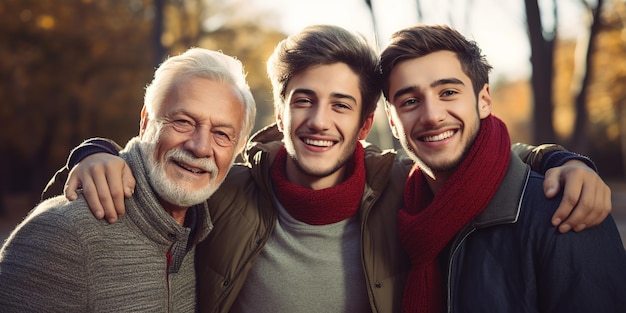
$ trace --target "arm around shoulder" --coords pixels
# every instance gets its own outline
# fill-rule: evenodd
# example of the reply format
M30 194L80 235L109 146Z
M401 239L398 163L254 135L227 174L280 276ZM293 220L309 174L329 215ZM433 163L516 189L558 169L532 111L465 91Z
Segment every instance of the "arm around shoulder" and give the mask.
M41 197L42 201L62 193L64 192L65 183L68 179L69 172L79 163L84 159L91 155L98 153L105 153L117 156L122 148L115 141L105 138L94 137L86 140L71 150L66 163L63 167L59 169L49 181L42 192Z
M551 219L552 225L557 226L560 232L565 233L573 229L578 232L597 225L604 220L611 210L610 189L598 174L595 164L587 157L567 150L560 145L552 144L544 144L537 147L518 143L512 146L512 151L520 156L525 163L529 164L534 171L545 175L544 184L544 193L547 198L555 197L560 191L564 191L560 206Z
M544 144L537 146L530 145L522 143L516 143L511 146L512 152L518 155L522 160L524 162L530 166L533 171L540 173L545 174L548 169L560 166L571 160L579 160L595 171L597 171L595 164L588 157L569 151L562 146L557 144Z

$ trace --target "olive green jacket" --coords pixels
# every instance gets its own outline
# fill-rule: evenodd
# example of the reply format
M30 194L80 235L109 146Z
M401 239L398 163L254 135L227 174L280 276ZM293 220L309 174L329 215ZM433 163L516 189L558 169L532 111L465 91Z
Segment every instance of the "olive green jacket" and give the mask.
M282 135L274 125L263 130L253 137L247 151L247 157L252 167L237 165L232 168L227 178L220 188L209 200L211 215L215 227L209 237L199 245L196 251L198 306L201 312L228 312L242 287L256 258L273 231L277 218L277 207L272 194L270 168L277 151L282 147ZM361 265L366 275L367 288L373 312L399 312L406 274L409 266L409 261L396 235L397 211L403 205L403 186L412 164L408 158L401 158L393 151L382 151L374 145L365 144L366 184L358 213L362 226L361 247L363 259Z

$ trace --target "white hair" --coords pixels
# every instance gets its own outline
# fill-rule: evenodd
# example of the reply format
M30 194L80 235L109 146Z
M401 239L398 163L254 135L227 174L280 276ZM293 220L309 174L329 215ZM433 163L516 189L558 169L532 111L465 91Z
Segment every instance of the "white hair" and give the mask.
M163 103L164 99L176 80L185 76L203 78L222 83L234 86L239 92L243 99L245 110L245 116L240 135L238 140L245 140L252 130L256 115L256 104L246 80L246 74L240 61L232 57L216 51L200 48L191 48L179 55L171 57L161 64L155 72L152 82L147 86L144 99L144 104L148 114L153 120L158 110Z

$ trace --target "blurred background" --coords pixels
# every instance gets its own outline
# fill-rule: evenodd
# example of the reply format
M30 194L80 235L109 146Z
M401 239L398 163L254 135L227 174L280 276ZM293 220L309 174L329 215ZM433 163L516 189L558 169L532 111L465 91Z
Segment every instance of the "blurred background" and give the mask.
M48 181L65 163L69 151L85 139L96 136L112 138L122 145L138 132L144 89L155 69L167 56L177 54L193 46L215 49L236 57L244 63L258 107L255 130L273 122L270 85L265 72L265 62L280 40L310 24L336 24L360 33L382 50L393 31L418 23L448 24L477 41L492 66L491 85L495 113L507 123L513 142L537 143L558 143L573 151L590 156L598 166L600 174L613 188L613 214L626 235L626 188L625 179L626 157L626 0L620 0L238 0L0 0L0 143L0 242L22 217L40 201L40 194ZM377 126L368 139L385 148L397 148L399 144L391 137L383 112L377 112Z

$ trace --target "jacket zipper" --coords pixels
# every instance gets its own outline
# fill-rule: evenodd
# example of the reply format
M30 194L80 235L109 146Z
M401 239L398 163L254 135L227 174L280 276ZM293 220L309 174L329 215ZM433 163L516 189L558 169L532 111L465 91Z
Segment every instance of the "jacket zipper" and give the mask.
M247 266L252 266L251 263L256 259L267 242L268 241L276 226L276 222L278 218L278 209L273 194L269 192L270 196L269 201L273 210L272 213L271 224L266 231L264 237L260 238L258 244L235 274L231 278L229 285L221 294L216 301L211 312L219 312L219 308L232 290L235 281L239 279L243 271L251 271L246 269ZM269 168L267 157L261 157L261 163L257 166L257 170ZM263 222L264 220L262 216L260 216L260 221ZM259 176L264 177L263 172ZM252 179L256 181L256 177Z
M452 246L451 250L448 264L447 291L447 303L448 313L452 312L452 301L451 303L452 295L451 297L452 287L451 283L452 275L452 269L454 261L454 257L457 252L459 248L470 235L475 232L477 228L473 226L469 225L466 227L471 227L471 229L461 231L466 231L462 237L457 237L456 242ZM497 223L493 223L491 226L508 224L512 224L516 223L520 213L521 201L518 206L517 215L513 221L506 221Z
M447 287L447 308L448 308L447 312L452 313L452 287L451 283L452 275L452 268L454 261L454 257L460 247L470 234L471 234L477 229L473 227L462 236L458 239L452 247L450 254L450 260L448 263Z
M370 212L373 205L378 199L377 195L374 193L366 183L366 189L363 194L362 199L359 205L359 211L364 212L360 225L360 237L359 239L361 252L360 253L361 263L366 283L369 300L372 313L378 312L378 304L376 301L375 293L372 288L372 284L371 280L372 278L369 274L366 262L365 261L364 249L365 243L363 239L365 238L364 234ZM367 207L365 205L368 200Z

